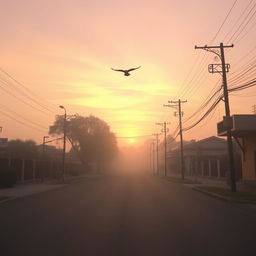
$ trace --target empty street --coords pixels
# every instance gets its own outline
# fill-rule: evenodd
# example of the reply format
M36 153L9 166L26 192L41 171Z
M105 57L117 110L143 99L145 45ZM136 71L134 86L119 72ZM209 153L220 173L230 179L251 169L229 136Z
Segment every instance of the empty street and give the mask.
M76 256L81 255L122 255L138 256L145 255L193 255L255 255L256 251L255 244L256 214L254 206L241 205L230 203L199 193L186 186L169 182L165 180L147 175L139 175L115 175L91 179L78 183L71 184L64 187L0 204L0 231L1 255L5 256L20 255L45 255L72 255Z

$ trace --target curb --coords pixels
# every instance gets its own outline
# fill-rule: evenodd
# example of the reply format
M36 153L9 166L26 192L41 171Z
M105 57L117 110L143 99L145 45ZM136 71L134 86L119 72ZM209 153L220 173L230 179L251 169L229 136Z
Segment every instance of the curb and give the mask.
M67 179L64 183L50 184L52 183L44 183L50 186L53 186L50 188L45 190L41 190L30 194L28 194L21 196L9 196L9 198L1 200L0 199L0 204L3 203L17 199L18 199L31 196L42 193L64 187L72 184L81 183L85 180L89 178L100 178L98 177L83 177L83 176L76 179L70 180ZM40 184L42 183L37 183ZM1 190L0 192L1 194ZM56 186L58 187L55 187Z
M5 203L5 202L17 199L19 197L11 197L6 199L0 200L0 205L1 203Z
M20 196L9 196L9 198L2 200L0 200L0 204L3 203L14 200L23 198L35 195L49 191L54 190L56 189L65 187L68 184L64 184L63 186L54 187L54 186L51 188L50 189L42 190L32 193Z
M181 181L183 180L178 181L180 180L175 180L174 178L174 180L171 178L159 177L160 179L170 182L178 184L187 185L200 185L203 183L201 182L194 182L193 180L189 180L185 181L187 180Z
M196 187L192 188L193 190L206 194L210 195L210 196L218 198L222 200L227 201L234 203L247 204L256 204L256 201L246 200L241 200L228 197L220 195L216 193L211 192L198 188L194 188Z

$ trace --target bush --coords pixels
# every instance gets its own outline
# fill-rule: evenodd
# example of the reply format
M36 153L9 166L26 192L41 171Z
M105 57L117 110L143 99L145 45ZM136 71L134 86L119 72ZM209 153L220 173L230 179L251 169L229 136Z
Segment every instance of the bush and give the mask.
M6 170L1 170L0 173L0 188L8 188L13 186L16 182L16 176L14 170L8 169Z

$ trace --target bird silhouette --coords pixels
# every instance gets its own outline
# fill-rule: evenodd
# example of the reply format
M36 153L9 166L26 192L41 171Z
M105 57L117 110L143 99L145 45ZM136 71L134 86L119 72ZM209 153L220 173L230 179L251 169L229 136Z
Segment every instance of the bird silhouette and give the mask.
M128 73L134 70L138 69L142 66L138 66L140 67L132 68L127 70L117 69L111 68L112 70L122 72L124 73L124 76L130 76L130 73Z

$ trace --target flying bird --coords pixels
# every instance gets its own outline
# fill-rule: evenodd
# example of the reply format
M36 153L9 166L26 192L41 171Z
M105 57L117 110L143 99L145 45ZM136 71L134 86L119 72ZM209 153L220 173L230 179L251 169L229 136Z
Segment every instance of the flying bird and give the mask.
M112 70L122 72L124 73L124 76L130 76L130 73L128 73L134 70L138 69L142 66L138 66L140 67L132 68L127 70L117 69L111 68Z

